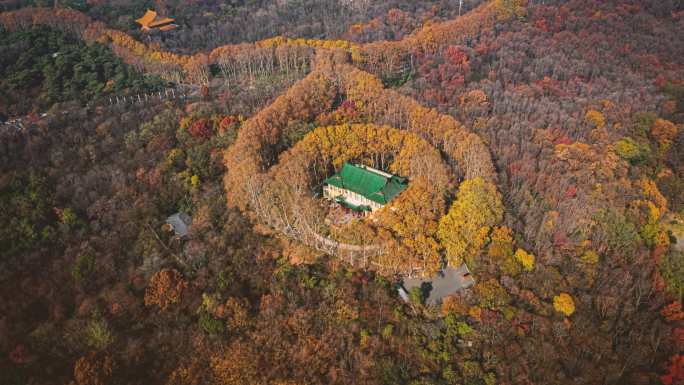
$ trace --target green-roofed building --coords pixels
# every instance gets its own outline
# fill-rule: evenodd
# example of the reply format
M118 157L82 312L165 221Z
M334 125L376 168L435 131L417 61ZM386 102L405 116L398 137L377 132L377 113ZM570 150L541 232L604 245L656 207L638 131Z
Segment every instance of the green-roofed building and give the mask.
M332 200L347 208L367 214L381 208L408 187L407 179L369 167L357 164L345 163L340 172L324 180L323 194L325 198Z

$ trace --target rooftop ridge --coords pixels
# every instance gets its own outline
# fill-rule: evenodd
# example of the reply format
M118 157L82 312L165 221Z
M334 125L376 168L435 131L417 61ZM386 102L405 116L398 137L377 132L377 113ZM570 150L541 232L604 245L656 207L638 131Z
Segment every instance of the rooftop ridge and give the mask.
M361 164L349 163L352 165L359 168L365 169L365 170L373 172L387 178L391 178L396 175L394 175L378 169L368 166Z

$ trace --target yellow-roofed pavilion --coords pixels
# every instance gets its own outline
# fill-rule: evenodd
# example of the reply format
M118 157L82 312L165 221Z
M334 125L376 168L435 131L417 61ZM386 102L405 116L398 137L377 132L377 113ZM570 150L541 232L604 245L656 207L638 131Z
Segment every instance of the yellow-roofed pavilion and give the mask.
M178 26L173 23L176 19L165 17L161 17L153 10L148 9L144 15L140 18L135 21L141 25L141 29L144 31L150 31L154 29L158 29L164 31L174 29Z

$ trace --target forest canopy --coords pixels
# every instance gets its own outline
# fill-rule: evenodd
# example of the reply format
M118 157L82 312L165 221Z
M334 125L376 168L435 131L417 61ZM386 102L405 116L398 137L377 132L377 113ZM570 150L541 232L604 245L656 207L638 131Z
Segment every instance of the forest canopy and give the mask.
M64 33L45 27L38 27L27 31L9 32L0 28L0 49L3 53L0 63L0 98L4 106L0 112L13 115L29 112L34 108L45 110L55 103L75 100L83 103L96 100L105 95L145 92L163 87L163 83L159 78L146 76L125 65L104 46L97 44L88 46Z
M0 384L258 384L480 384L684 384L684 312L682 308L684 223L684 13L682 2L649 0L487 1L173 1L9 1L0 3L0 212L6 214L0 237ZM349 162L374 168L406 183L385 205L356 211L323 194L323 182ZM149 7L176 20L176 30L144 32L134 22ZM131 100L129 96L154 90L158 97Z

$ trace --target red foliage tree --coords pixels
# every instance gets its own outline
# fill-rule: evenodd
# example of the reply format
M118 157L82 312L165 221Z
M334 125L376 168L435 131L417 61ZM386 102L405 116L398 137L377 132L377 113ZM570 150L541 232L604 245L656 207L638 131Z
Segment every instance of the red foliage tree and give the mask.
M673 331L673 339L676 345L680 351L684 349L684 328L675 328Z
M660 377L661 380L664 385L675 385L684 383L684 355L678 354L674 354L670 359L670 363L666 370L666 374Z
M26 364L32 361L33 359L29 353L27 348L22 344L18 344L15 348L9 355L10 360L17 365Z
M238 122L238 119L234 116L224 116L220 121L218 125L218 127L219 133L223 133L230 129L230 128Z
M209 139L213 135L213 131L211 123L208 119L203 118L195 121L191 124L188 130L193 137L198 138Z
M661 311L662 316L668 321L671 322L679 321L684 319L684 312L682 311L681 302L679 301L675 301L670 304L664 307Z

